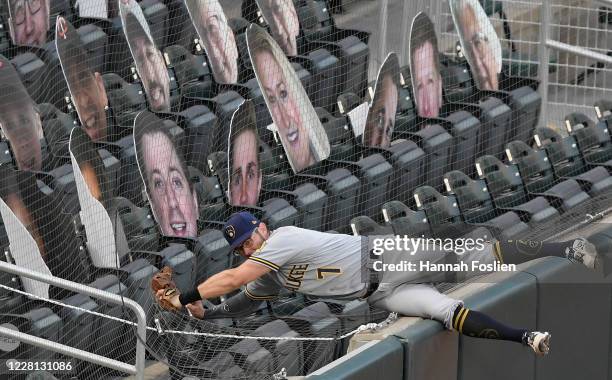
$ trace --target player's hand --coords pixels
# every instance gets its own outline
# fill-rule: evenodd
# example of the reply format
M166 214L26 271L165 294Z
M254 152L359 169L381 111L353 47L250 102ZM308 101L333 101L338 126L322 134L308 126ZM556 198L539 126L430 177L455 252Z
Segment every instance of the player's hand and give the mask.
M156 298L159 305L166 310L171 311L178 311L182 309L182 306L179 299L180 291L176 288L169 288L167 289L161 289L156 292Z
M203 319L204 318L205 310L202 301L196 301L196 302L186 305L186 307L192 315L194 317L199 319Z

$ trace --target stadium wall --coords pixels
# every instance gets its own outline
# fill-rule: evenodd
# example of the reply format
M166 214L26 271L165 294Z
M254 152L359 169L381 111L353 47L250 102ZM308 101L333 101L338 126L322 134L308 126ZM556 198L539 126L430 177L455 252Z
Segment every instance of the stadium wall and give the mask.
M603 279L581 267L559 258L545 258L527 263L514 274L499 282L485 283L486 278L449 292L453 296L464 296L468 307L489 313L493 317L532 329L549 331L553 335L551 352L546 358L538 358L522 346L506 342L474 339L443 330L439 323L429 320L411 321L410 326L383 339L372 345L367 345L357 354L330 364L308 377L314 379L342 379L361 380L379 378L396 378L386 373L403 373L403 380L501 379L612 379L611 352L610 307L612 296L612 278ZM600 247L612 242L606 231L596 239ZM603 329L590 329L589 326L603 326ZM402 372L389 372L399 366Z

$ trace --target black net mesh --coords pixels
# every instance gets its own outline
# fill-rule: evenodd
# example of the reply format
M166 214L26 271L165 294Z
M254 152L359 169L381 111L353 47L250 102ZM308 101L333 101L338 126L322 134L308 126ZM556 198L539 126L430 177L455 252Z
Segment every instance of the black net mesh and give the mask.
M564 108L563 125L550 125L551 115L542 115L536 51L525 35L513 38L507 18L513 16L494 5L511 1L454 0L429 2L389 1L388 9L378 10L379 2L355 0L115 0L0 0L0 260L112 293L124 301L116 304L0 271L0 325L129 364L136 362L136 315L125 302L130 298L143 308L146 318L146 366L162 368L160 377L227 379L273 378L277 374L306 375L346 354L351 336L364 324L384 322L389 313L370 306L362 296L343 301L338 293L321 299L287 290L275 301L264 301L246 316L201 320L187 314L162 311L151 293L151 277L166 265L172 268L177 287L184 293L218 273L241 265L245 260L232 254L223 225L234 212L249 211L273 230L290 226L337 234L460 237L482 226L499 239L561 240L567 230L578 231L605 217L609 209L612 150L609 123L611 106L603 100L586 116L585 106ZM71 370L34 368L29 372L61 378L113 378L128 374L8 339L0 341L0 379L8 359L71 360ZM216 297L204 303L207 311L226 299ZM529 56L516 59L523 43ZM603 67L589 65L586 76Z

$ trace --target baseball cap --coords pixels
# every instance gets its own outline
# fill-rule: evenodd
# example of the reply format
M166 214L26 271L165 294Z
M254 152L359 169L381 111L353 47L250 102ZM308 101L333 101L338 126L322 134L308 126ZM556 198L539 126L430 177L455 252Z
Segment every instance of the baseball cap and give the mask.
M223 235L230 245L231 249L235 249L244 243L249 238L250 238L254 230L259 226L260 222L255 216L248 212L242 211L243 212L233 213L223 227Z

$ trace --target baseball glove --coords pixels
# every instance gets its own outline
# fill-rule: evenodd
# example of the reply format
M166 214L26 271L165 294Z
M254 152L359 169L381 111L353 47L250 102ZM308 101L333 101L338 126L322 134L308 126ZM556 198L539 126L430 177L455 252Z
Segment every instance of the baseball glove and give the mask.
M165 289L162 296L158 298L157 299L158 304L164 309L170 311L178 311L181 309L179 309L172 304L171 300L172 298L180 295L180 292L178 288L168 288L166 289Z
M151 282L151 287L154 297L162 308L169 311L179 311L170 301L173 297L180 295L181 294L172 278L173 271L171 267L165 266L162 270L154 275ZM160 290L164 290L163 295L157 298L157 292Z
M169 266L164 266L162 270L155 274L152 279L151 284L151 289L155 295L159 290L171 288L175 288L177 287L175 283L172 279L173 271Z

